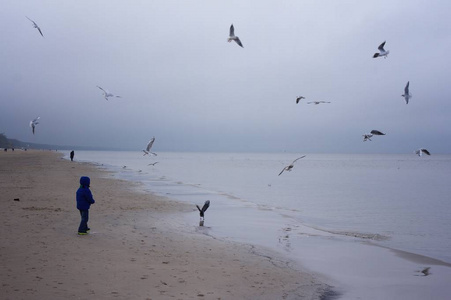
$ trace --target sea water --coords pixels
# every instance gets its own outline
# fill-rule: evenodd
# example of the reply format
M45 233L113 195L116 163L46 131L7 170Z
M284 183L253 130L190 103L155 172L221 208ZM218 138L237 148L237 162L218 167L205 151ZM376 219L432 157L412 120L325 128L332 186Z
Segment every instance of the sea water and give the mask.
M279 175L282 169L302 154L279 153L160 153L156 156L144 156L138 152L115 152L77 151L76 159L100 164L115 171L119 178L142 182L149 192L192 204L194 210L180 221L193 226L198 225L199 217L195 204L202 206L205 200L210 200L211 204L205 215L206 233L215 237L260 245L278 250L293 258L315 256L317 247L326 241L340 241L345 253L351 240L403 251L451 263L451 180L451 155L436 155L419 157L413 154L385 154L381 155L353 154L308 154L294 164L294 168ZM327 247L325 243L322 248L327 253Z

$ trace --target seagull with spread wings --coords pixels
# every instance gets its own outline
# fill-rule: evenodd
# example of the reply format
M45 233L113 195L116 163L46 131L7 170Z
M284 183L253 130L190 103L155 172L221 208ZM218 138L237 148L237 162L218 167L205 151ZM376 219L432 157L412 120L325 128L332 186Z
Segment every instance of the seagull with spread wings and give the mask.
M196 206L200 213L200 217L202 217L203 219L206 210L208 209L210 204L210 200L206 200L202 208L200 208L197 204Z
M37 29L41 35L43 37L44 37L42 32L40 28L37 24L37 23L33 21L33 20L26 16L26 18L30 20L33 24L33 27Z
M145 150L141 150L144 152L143 156L151 154L155 156L157 156L157 154L153 152L150 151L152 147L155 140L155 137L153 137L148 143Z
M235 36L234 32L234 28L233 23L230 27L228 42L230 43L231 41L235 41L240 47L244 48L238 36Z
M404 90L404 94L402 95L401 96L405 98L406 104L408 104L410 98L412 98L412 96L409 92L409 87L410 81L408 81L406 85Z
M387 58L387 57L389 53L388 49L387 52L384 48L386 41L383 42L383 43L379 45L379 48L378 46L379 53L375 53L373 56L373 58L382 57Z
M294 166L294 163L298 160L303 158L307 155L304 155L296 159L289 165L283 168L281 172L280 172L278 176L279 176L285 171L291 171Z
M102 88L103 87L97 86L99 89L103 91L103 95L106 101L107 100L108 102L108 98L111 97L122 98L121 96L117 96L111 93L107 90Z
M30 121L29 125L32 129L32 133L35 134L35 128L37 124L39 124L38 120L41 118L39 117L35 118L34 120Z
M421 148L415 151L415 152L417 155L421 157L423 153L427 155L431 155L429 151L428 150L424 148Z
M199 226L203 226L204 224L204 216L205 212L208 208L210 205L210 200L206 200L202 208L200 208L197 204L196 206L199 211L200 215L200 221Z
M361 136L363 136L363 140L364 142L368 140L371 141L372 141L371 138L375 135L384 135L386 134L378 130L371 130L371 131L372 132L368 133L365 134Z

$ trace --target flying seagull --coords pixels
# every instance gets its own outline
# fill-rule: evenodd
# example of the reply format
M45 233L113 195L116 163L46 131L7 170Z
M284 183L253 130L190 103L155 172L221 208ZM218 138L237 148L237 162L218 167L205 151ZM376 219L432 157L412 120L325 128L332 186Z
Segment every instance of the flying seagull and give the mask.
M380 44L378 48L379 52L380 53L375 53L373 56L373 58L382 57L382 55L385 59L388 55L389 53L388 49L387 52L384 48L386 41L385 41L381 44Z
M376 130L372 130L370 131L372 132L368 133L365 134L361 136L363 136L363 140L364 142L368 140L371 141L372 141L371 138L375 135L385 135L385 133L380 132L382 131Z
M406 104L408 104L410 98L412 98L412 96L409 92L409 82L410 84L409 80L406 85L404 90L404 94L402 95L401 96L405 98Z
M312 104L312 103L316 105L323 103L330 103L332 102L324 101L314 101L310 102L307 102L307 104Z
M421 157L424 152L426 155L431 155L429 151L428 150L424 148L421 148L415 151L415 153L419 156Z
M244 48L239 38L240 37L235 36L234 33L234 28L233 23L230 27L230 31L228 40L229 44L232 40L234 41L240 46L243 48Z
M300 100L304 99L306 98L302 96L298 96L296 99L296 104L298 104Z
M109 97L113 97L122 98L121 96L117 96L111 93L107 90L106 90L99 86L97 86L99 89L103 91L103 95L106 101L107 99L107 102Z
M158 162L156 162L148 164L148 166L153 165L151 166L155 166Z
M30 20L33 24L33 27L37 29L43 38L43 34L40 28L33 20L26 16L26 18Z
M39 117L35 118L34 120L30 121L29 125L32 129L32 133L35 134L35 126L40 123L37 121L41 118Z
M153 156L157 156L157 154L150 151L150 150L152 147L155 140L155 137L153 137L148 143L145 150L141 150L144 152L143 156L150 154L155 155Z
M298 160L305 157L307 155L304 155L296 159L289 165L283 168L281 172L277 175L279 176L285 171L291 171L294 166L294 163Z

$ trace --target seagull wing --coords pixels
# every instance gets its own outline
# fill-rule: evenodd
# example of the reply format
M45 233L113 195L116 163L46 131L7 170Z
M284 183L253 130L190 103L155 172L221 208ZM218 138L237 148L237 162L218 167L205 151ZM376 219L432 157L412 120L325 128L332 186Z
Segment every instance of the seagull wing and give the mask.
M301 96L300 96L296 98L296 104L298 104L300 100L305 99L305 97Z
M292 165L298 160L303 158L307 155L304 155L294 160L291 164Z
M37 25L33 20L26 16L26 18L30 20L33 24L33 25L37 27L35 28L39 27Z
M421 151L428 155L431 155L429 151L426 149L423 148L419 150Z
M237 37L235 37L234 40L240 47L244 48L239 38Z
M230 37L234 37L234 28L233 23L230 27L229 35Z
M405 89L405 95L407 96L409 93L409 87L410 81L408 81L406 85L404 91Z
M43 34L40 28L35 21L34 21L28 17L26 15L26 18L30 20L33 24L36 29L38 30L41 35L42 37L43 35Z
M385 133L380 132L382 131L377 130L373 130L372 129L371 134L376 135L385 135Z
M384 48L386 41L383 42L383 43L379 45L378 50L382 52L385 52Z
M203 212L204 212L209 208L210 202L208 199L207 202L206 200L201 210Z
M42 37L44 37L42 32L40 28L40 26L39 28L36 24L37 31L38 30Z
M279 176L285 171L287 167L284 167L280 173L277 175Z
M154 136L149 142L146 148L147 152L148 150L149 152L152 147L155 140Z

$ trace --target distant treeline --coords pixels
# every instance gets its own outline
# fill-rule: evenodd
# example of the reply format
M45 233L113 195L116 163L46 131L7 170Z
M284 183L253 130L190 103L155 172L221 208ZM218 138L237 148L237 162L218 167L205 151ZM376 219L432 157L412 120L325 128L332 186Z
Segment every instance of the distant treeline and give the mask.
M122 149L115 149L100 147L73 146L65 146L57 145L41 144L25 142L20 141L16 139L9 139L4 133L0 133L0 148L10 148L8 149L14 148L18 149L22 148L27 149L37 149L60 150L99 150L106 151L110 150L115 151L119 151Z
M0 148L11 148L11 143L7 137L2 133L0 133Z
M4 133L0 133L0 148L14 148L18 149L22 148L31 149L63 149L61 150L68 149L68 148L52 145L40 144L24 142L21 141L16 139L9 139Z

